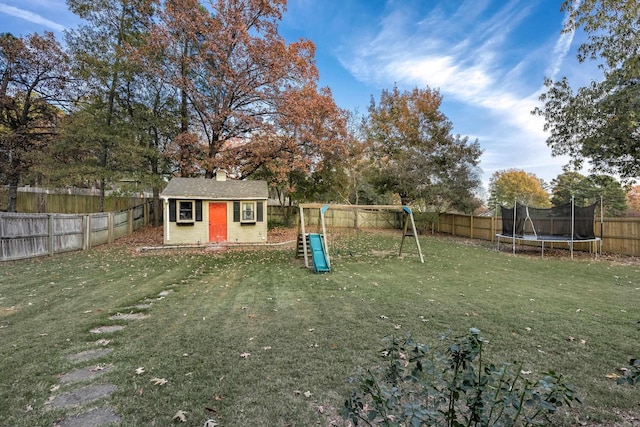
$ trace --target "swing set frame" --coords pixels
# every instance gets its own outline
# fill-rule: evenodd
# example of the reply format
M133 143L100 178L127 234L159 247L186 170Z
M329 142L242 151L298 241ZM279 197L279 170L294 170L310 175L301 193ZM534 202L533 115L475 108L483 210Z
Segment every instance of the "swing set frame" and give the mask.
M424 258L422 253L412 210L408 206L392 205L355 205L333 204L307 203L299 205L299 216L300 220L298 234L302 242L305 267L312 268L309 261L310 255L306 235L304 213L304 209L319 209L320 219L320 223L322 231L322 239L327 263L330 268L330 259L326 235L325 212L330 209L341 211L349 211L353 212L357 215L358 211L378 211L401 212L404 214L403 223L403 233L398 257L402 256L406 236L407 237L414 237L416 242L421 263L424 263Z

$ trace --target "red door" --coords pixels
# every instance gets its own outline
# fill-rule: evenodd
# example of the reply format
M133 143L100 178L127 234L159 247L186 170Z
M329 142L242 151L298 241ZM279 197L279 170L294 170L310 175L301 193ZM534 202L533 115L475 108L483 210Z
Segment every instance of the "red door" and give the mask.
M227 207L226 203L209 203L209 242L223 242L227 240Z

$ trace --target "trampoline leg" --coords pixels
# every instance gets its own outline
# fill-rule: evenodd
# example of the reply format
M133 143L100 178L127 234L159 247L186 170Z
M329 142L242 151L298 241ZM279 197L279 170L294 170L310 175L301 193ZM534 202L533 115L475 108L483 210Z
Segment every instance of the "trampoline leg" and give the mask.
M542 241L541 246L541 256L543 259L544 255L544 241Z

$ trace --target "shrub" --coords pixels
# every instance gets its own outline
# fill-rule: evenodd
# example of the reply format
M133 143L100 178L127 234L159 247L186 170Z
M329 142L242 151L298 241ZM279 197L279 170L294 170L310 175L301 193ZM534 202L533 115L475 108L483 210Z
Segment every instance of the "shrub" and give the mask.
M343 410L343 418L356 425L383 426L445 426L449 427L486 426L545 425L556 412L558 407L575 401L581 403L573 388L563 376L551 371L543 374L542 378L534 381L529 379L519 363L505 363L500 366L485 364L483 350L487 341L480 336L480 331L473 328L464 336L451 340L443 338L448 343L443 350L434 349L413 340L410 334L403 338L390 337L388 347L382 351L382 355L387 361L384 366L362 372L350 381L357 386L346 401Z
M617 383L621 385L626 384L634 385L640 383L640 359L632 358L629 362L629 366L623 370L624 374L622 377L617 379Z

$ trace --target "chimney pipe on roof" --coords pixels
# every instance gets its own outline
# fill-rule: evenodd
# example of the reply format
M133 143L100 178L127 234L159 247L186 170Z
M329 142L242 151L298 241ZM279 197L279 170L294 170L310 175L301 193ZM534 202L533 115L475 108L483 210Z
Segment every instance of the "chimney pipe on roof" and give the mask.
M216 181L226 181L226 173L224 170L220 170L220 169L216 171Z

